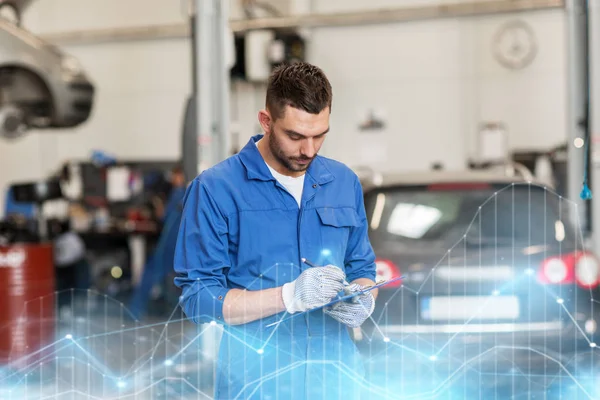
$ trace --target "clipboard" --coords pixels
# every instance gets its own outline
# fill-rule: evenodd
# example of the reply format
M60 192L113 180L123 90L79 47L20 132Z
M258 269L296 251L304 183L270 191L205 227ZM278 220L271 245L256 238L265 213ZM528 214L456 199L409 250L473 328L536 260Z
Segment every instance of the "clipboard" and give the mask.
M280 324L280 323L295 317L331 306L342 301L346 301L351 299L355 297L373 290L390 284L398 281L406 277L404 275L385 281L381 281L371 286L367 287L360 291L351 294L336 298L328 303L321 306L317 307L298 313L292 315L288 317L272 323L265 326L267 328Z

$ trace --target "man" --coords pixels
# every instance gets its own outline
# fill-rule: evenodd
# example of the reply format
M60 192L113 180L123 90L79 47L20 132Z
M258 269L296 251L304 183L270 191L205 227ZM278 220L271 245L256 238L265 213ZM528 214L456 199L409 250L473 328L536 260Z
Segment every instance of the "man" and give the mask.
M269 79L266 96L266 108L258 113L258 118L265 135L254 136L238 154L204 172L192 182L187 190L175 255L176 284L182 288L181 305L189 318L197 323L216 321L225 325L219 355L215 393L216 399L245 398L268 399L312 399L357 398L364 369L359 356L347 330L359 326L373 313L375 291L359 295L356 302L344 302L325 309L309 310L326 304L342 291L352 292L373 284L375 277L375 257L367 235L367 227L362 190L357 176L343 164L317 155L329 130L329 118L332 101L331 85L321 69L306 63L296 63L276 68ZM302 257L324 267L311 267L302 262Z
M145 264L141 281L134 291L129 307L133 317L137 319L141 319L145 315L152 292L154 286L165 282L170 271L173 271L173 263L175 248L182 211L182 204L186 189L183 169L181 165L177 165L171 170L170 179L171 188L165 206L159 201L156 207L157 211L157 215L163 225L156 247L154 251Z
M169 180L171 187L168 197L164 205L160 203L156 205L157 211L157 215L163 224L171 214L179 212L185 194L186 184L183 168L179 163L171 170Z

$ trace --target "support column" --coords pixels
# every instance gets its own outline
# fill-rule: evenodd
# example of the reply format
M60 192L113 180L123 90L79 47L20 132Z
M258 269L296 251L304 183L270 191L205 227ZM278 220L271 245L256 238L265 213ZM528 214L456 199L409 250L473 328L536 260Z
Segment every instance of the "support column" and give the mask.
M567 193L568 199L574 202L577 206L569 204L568 208L573 222L580 225L584 233L589 229L586 210L587 204L580 197L584 173L585 146L581 148L576 148L573 141L577 138L585 138L587 126L587 89L588 85L587 70L587 58L586 39L587 35L586 8L586 0L567 0L566 4L567 28L568 91L567 144L568 151L567 172Z
M591 171L591 188L594 196L591 201L592 215L593 240L592 244L593 250L596 254L600 254L600 141L599 143L600 135L600 3L595 0L588 0L589 24L589 56L590 86L590 123L591 141L590 145L591 151L590 159Z
M213 42L216 46L215 53L215 90L217 97L215 118L216 124L216 133L219 139L218 141L219 147L213 152L216 158L214 161L219 162L231 155L232 146L231 142L230 121L230 71L231 67L227 62L230 58L228 52L233 44L233 36L228 34L229 30L229 1L214 0L216 8L215 31L216 40Z
M198 161L198 174L215 163L214 150L215 122L214 115L216 78L214 68L215 50L215 38L216 13L214 0L196 0L195 30L196 78L195 82L196 114Z
M215 0L195 0L194 54L195 66L195 72L194 87L196 103L197 151L198 173L213 166L227 157L230 151L229 112L229 68L227 64L227 41L228 14L227 1ZM205 330L201 339L204 359L211 360L217 357L222 328L218 326L212 326Z
M196 112L198 173L216 164L230 155L231 145L229 128L230 110L230 67L227 62L228 58L228 27L229 11L227 2L219 0L195 0L195 15L193 19L193 34L194 88L196 103L195 108Z

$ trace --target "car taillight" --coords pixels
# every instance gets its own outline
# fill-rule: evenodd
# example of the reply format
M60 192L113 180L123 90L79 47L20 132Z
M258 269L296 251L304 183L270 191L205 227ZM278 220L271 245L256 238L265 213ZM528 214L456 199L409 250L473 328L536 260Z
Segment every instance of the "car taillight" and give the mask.
M565 284L573 282L573 264L564 258L566 257L553 257L545 260L542 264L539 278L542 283L551 284Z
M583 253L577 260L575 264L575 275L579 286L586 288L591 288L597 286L600 282L600 267L597 259L590 254Z
M386 281L400 276L400 269L392 262L388 260L378 259L376 261L376 281ZM386 288L397 287L401 285L401 280L400 280L386 286Z
M570 253L560 256L553 256L543 261L538 277L541 283L550 284L566 284L577 283L580 287L587 288L591 288L600 285L600 266L597 259L592 254L584 252L578 252L574 253Z

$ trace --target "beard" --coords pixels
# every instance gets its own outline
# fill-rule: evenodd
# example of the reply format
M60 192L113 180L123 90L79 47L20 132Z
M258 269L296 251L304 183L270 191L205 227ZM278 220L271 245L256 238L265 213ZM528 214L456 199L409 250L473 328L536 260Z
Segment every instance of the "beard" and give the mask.
M286 168L290 171L295 172L301 172L307 170L310 165L314 159L314 156L312 159L307 157L299 156L301 157L291 157L286 155L282 149L275 135L273 127L271 127L268 142L270 151L277 161ZM297 161L309 161L305 164L301 164Z

